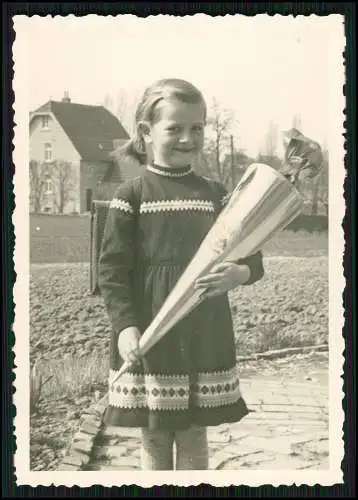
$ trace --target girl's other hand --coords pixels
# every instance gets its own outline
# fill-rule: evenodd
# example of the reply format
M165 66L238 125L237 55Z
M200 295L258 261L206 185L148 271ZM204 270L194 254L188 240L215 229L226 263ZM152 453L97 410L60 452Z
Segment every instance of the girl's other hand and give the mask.
M140 333L137 327L130 326L120 332L117 343L119 354L125 362L134 363L138 362L140 357L139 352L139 347Z
M235 264L230 262L225 262L220 264L219 264L212 269L211 273L198 279L195 285L195 289L198 291L202 291L202 297L206 299L220 295L225 293L248 281L250 277L250 270L248 266Z

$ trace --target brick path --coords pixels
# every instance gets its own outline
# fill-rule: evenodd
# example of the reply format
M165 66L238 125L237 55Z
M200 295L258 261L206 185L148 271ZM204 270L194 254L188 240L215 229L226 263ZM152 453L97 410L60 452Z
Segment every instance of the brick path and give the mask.
M323 380L298 383L294 381L262 378L250 378L250 380L241 380L242 392L252 412L239 423L209 428L208 432L210 455L209 469L281 469L325 469L329 467L328 424L328 382L324 376ZM94 443L89 464L83 470L140 470L140 447L139 430L133 429L106 427L100 431Z

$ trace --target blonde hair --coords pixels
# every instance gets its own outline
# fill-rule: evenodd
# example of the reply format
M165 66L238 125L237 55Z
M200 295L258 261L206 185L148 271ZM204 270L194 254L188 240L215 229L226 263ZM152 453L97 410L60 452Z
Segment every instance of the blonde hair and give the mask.
M165 99L177 99L186 103L203 103L205 108L206 115L206 106L204 98L201 92L193 85L185 80L177 79L163 79L156 82L146 89L137 107L135 115L135 131L133 136L124 147L121 148L121 153L127 156L134 158L142 164L147 163L147 154L145 144L143 138L139 132L137 125L141 121L146 121L153 123L155 115L155 109L158 103Z

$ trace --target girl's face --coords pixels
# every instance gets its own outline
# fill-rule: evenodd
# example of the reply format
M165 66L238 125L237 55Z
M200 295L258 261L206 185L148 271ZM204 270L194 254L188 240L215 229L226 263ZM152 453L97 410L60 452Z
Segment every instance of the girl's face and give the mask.
M175 168L182 167L190 165L203 147L205 120L205 107L203 103L185 103L175 99L162 101L157 106L155 112L155 118L152 124L149 124L144 139L151 148L153 162L161 166Z

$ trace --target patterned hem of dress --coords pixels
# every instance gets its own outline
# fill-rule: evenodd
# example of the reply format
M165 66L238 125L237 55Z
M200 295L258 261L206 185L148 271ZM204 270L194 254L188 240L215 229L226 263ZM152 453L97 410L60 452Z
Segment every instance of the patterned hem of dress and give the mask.
M239 422L250 413L244 400L241 399L234 404L223 408L193 408L176 412L168 411L149 411L145 408L129 409L118 408L111 406L107 408L104 420L105 425L116 427L141 428L176 430L187 429L194 425L205 427L215 426Z
M201 408L220 408L237 403L242 397L237 366L223 371L198 373L194 385L188 375L160 375L127 373L116 380L117 370L110 370L109 379L109 404L114 407L127 409L144 408L155 411L174 411L187 410L192 405Z

